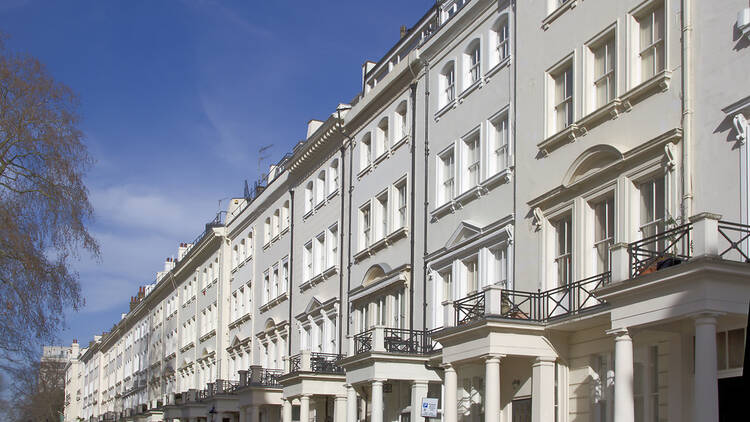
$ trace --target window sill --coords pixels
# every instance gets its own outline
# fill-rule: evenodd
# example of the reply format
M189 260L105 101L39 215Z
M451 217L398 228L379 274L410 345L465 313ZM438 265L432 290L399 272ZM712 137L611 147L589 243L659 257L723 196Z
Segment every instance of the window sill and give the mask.
M579 127L574 123L564 129L550 136L538 144L537 145L543 156L547 156L552 151L568 143L575 141L579 134Z
M263 248L262 246L263 250L266 250L271 244L270 239L268 242L264 243Z
M246 258L244 262L245 263L250 262L248 261L252 260L253 256L252 258L252 254Z
M667 70L663 70L647 80L632 88L619 98L627 112L632 106L632 105L642 100L646 97L654 93L668 91L671 79L671 71Z
M410 138L410 135L406 134L408 135L405 135L392 146L391 151L393 152L399 148L401 146L407 143Z
M204 342L208 340L216 335L216 329L212 329L212 330L200 337L199 340L200 342Z
M194 342L191 341L191 342L181 348L180 349L180 353L183 353L189 350L193 347L194 347Z
M431 213L431 221L434 222L438 220L441 217L449 213L453 213L456 209L456 205L453 199L442 204L435 209Z
M319 274L313 277L307 281L301 284L299 288L301 292L305 291L313 287L328 278L334 275L338 272L338 268L336 265L332 265L323 271Z
M490 78L496 73L502 69L510 66L511 62L511 55L501 60L488 71L486 73L484 79L485 83L489 82Z
M327 199L328 200L330 201L333 198L338 195L339 191L338 186L337 188L332 191L332 192L328 194Z
M457 107L457 102L455 99L449 102L435 113L435 121L438 122L441 117L445 114L452 109Z
M309 210L303 214L303 220L305 220L310 217L313 213L313 209L311 209Z
M552 22L561 16L567 11L576 7L578 0L569 0L558 7L547 16L542 22L541 28L546 31L549 27Z
M274 307L279 304L286 300L288 297L287 293L283 293L272 299L270 300L264 304L259 307L259 313L263 313Z
M455 198L454 200L458 205L459 209L465 204L481 197L481 196L487 192L481 183L467 190Z
M389 153L388 149L385 149L378 157L377 156L373 162L373 166L376 166L385 160L389 156L388 152Z
M481 75L477 80L473 82L459 94L458 101L459 104L463 103L466 98L474 91L481 88L483 84L482 83L483 81Z
M232 274L236 273L240 267L239 265L238 265L234 267L231 271Z
M367 165L367 166L360 170L357 175L358 179L360 179L370 172L372 168L372 166L369 162Z
M361 261L367 257L372 256L380 250L388 247L401 237L405 237L408 233L408 227L400 227L388 235L380 239L373 243L368 247L355 254L353 258L355 262Z
M281 231L279 235L280 237L285 235L290 229L289 230L289 226L285 226L287 227L284 227Z
M248 312L228 324L228 329L233 329L241 324L246 321L250 320L251 318L251 314L252 313Z
M315 205L313 211L316 211L323 207L326 203L325 199L323 198L316 204Z
M619 98L615 98L607 104L593 111L578 121L577 124L582 132L585 132L607 120L613 119L617 118L622 110L622 104Z
M509 183L512 177L513 171L511 168L507 167L489 177L482 182L482 186L488 187L493 187L502 184Z

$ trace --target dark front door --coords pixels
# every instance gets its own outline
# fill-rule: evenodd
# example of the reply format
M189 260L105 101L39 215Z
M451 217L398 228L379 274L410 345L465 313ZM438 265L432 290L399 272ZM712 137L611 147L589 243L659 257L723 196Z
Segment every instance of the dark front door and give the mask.
M531 414L531 404L532 406L531 398L524 399L517 399L512 401L512 422L531 422L532 419Z
M719 397L719 421L722 422L736 421L740 415L746 414L746 403L747 399L745 387L743 383L743 376L738 377L724 378L718 379Z

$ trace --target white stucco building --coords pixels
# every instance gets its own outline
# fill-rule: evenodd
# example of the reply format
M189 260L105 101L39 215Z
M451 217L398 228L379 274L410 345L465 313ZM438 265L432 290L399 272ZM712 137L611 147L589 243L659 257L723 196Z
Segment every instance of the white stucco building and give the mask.
M720 5L694 0L531 0L527 1L447 0L436 2L381 60L362 65L362 91L320 120L309 121L305 139L279 160L244 198L237 198L193 241L180 244L176 261L169 259L153 283L142 288L127 314L82 353L83 401L81 416L86 420L245 422L250 421L417 421L424 397L438 399L439 419L446 422L599 421L715 421L738 405L750 294L750 200L747 139L750 98L747 82L750 11L745 0L727 0Z

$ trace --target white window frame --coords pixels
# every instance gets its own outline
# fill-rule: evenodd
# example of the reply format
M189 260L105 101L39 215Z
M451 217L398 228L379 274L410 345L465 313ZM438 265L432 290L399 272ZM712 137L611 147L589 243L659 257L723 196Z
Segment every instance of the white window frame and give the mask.
M448 147L436 155L438 174L436 188L437 205L440 206L452 201L456 195L456 149L453 143ZM446 164L446 157L451 156L450 164ZM450 191L447 190L450 185Z
M575 82L575 65L574 54L570 54L547 72L548 88L547 92L548 104L548 111L547 115L548 125L548 136L562 131L566 129L575 122L576 118L575 105L576 107L575 94L576 85ZM558 115L561 108L565 108L564 118L563 122L558 121ZM564 88L563 91L559 96L557 88L561 80ZM570 83L570 87L566 86L568 78Z

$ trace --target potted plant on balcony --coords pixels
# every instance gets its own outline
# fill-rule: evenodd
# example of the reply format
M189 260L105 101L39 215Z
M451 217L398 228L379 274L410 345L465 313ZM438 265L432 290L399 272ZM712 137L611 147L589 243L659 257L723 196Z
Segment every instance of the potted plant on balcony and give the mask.
M684 234L681 232L673 230L685 224L682 217L675 218L668 213L665 223L663 233L667 233L665 237L669 246L663 251L653 251L656 256L650 258L648 263L644 265L640 275L644 275L658 271L662 269L678 265L685 261L685 255L689 256L693 249L693 243L691 239L686 247L688 250L683 252L683 256L679 254L678 245L678 241Z

